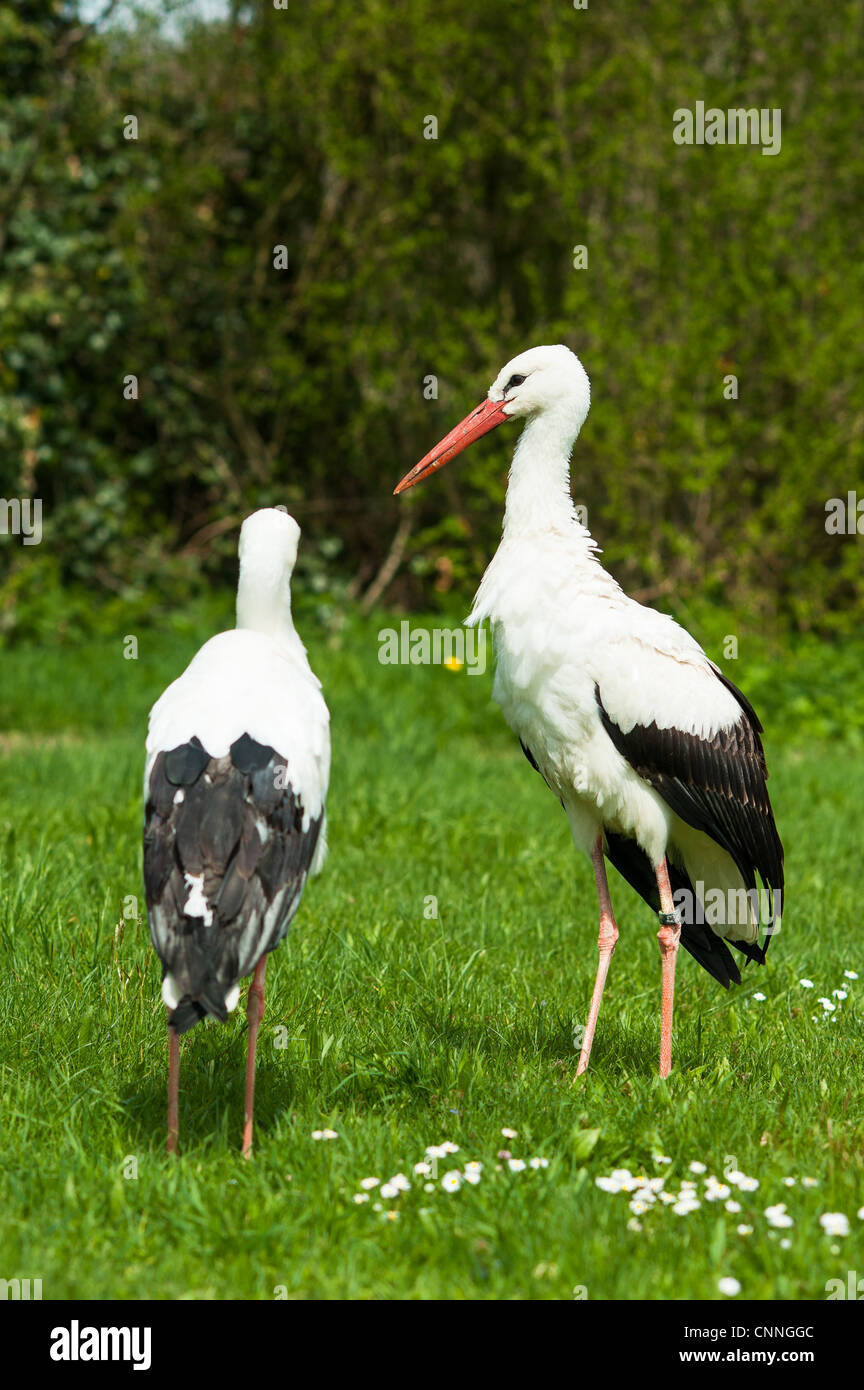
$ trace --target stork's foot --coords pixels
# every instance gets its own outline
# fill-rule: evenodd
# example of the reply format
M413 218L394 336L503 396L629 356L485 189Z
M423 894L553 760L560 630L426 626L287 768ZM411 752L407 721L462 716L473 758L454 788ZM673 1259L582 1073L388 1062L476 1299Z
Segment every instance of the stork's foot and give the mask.
M265 953L256 967L249 990L247 1001L247 1017L249 1026L242 1156L247 1159L251 1156L252 1144L255 1079L256 1051L258 1030L265 1011L265 975L267 958Z

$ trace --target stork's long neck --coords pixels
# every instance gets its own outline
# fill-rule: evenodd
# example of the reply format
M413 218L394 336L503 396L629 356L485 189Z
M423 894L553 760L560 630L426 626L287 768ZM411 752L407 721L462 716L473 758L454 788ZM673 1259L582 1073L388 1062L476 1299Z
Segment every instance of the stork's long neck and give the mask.
M571 537L574 524L579 525L570 492L570 456L575 438L572 420L553 411L547 411L529 418L516 445L509 475L504 521L504 535L508 538L561 531Z
M258 551L245 555L241 562L236 603L236 626L268 635L285 645L293 647L299 640L294 627L291 609L290 574L286 569L281 556L277 558Z

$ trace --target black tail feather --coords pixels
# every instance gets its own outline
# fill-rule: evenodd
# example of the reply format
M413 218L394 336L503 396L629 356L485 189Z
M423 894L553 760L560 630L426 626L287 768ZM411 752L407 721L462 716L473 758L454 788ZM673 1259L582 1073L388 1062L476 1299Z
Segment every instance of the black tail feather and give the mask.
M209 1015L224 1023L229 1017L222 996L209 992L196 998L186 995L181 998L169 1017L169 1026L179 1034L187 1032Z

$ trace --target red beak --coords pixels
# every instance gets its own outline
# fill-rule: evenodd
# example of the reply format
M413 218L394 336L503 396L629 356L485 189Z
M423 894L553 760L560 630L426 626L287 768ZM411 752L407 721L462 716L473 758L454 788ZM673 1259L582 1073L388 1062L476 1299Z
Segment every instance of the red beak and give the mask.
M504 413L505 401L497 402L486 399L441 440L400 482L394 490L395 495L401 494L423 479L437 471L476 440L508 420L509 416Z

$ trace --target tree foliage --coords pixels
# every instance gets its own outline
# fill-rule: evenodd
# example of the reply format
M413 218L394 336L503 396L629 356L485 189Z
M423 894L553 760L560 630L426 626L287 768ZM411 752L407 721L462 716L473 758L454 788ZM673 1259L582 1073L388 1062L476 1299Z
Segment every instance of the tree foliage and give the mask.
M683 2L576 10L554 0L515 6L455 0L233 6L227 23L189 24L180 38L143 19L135 29L88 28L74 5L54 1L0 10L0 248L0 479L5 494L44 498L44 543L27 549L0 537L0 624L12 633L70 593L85 625L96 593L144 614L166 609L196 585L229 574L239 519L254 506L285 502L305 527L307 580L365 591L384 565L406 507L412 524L388 597L408 604L465 598L496 543L512 432L502 431L402 502L391 497L393 484L481 396L505 359L534 342L565 341L579 353L592 379L593 407L574 454L573 488L615 574L636 594L673 609L692 592L777 629L845 630L855 624L863 592L861 536L826 532L826 500L864 489L860 465L864 407L861 360L863 150L860 143L862 7L736 0L699 10ZM674 145L673 111L695 104L782 109L782 150L773 158L752 147ZM588 268L574 269L574 246L587 247ZM138 399L123 398L127 376L138 377ZM127 116L137 118L137 139L123 138Z

